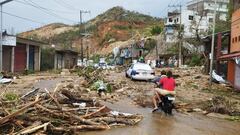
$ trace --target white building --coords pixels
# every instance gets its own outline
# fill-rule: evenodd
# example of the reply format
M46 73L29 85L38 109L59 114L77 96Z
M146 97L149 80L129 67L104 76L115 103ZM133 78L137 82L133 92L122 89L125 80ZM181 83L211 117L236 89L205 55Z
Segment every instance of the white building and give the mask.
M209 27L211 24L212 23L208 21L209 17L200 17L196 11L188 10L183 10L181 15L178 11L168 13L168 16L165 21L165 38L167 43L172 43L177 41L178 37L179 28L180 24L180 17L183 31L183 38L189 38L196 37L196 35L197 31L199 34L199 36L204 35L208 32Z
M198 15L201 16L213 16L214 12L214 1L216 0L193 0L187 3L187 9L190 10L197 11ZM219 0L215 1L217 2L217 15L218 15L220 20L226 20L227 18L228 10L228 6L229 0ZM209 17L209 21L213 21L213 18L211 17Z

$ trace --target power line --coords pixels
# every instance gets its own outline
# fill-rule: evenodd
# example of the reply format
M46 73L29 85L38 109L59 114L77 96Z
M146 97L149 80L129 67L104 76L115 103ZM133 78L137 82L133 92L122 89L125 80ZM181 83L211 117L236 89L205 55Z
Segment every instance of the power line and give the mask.
M45 23L41 22L33 20L34 19L31 19L24 17L19 16L6 12L3 11L1 12L7 15L21 19L27 21L38 23L43 25L47 23Z
M62 17L52 12L51 10L41 6L37 4L30 0L26 1L28 0L24 0L24 2L17 0L19 1L15 1L21 3L21 4L25 4L26 5L31 6L38 9L39 10L40 10L45 13L54 17L57 18L64 20L65 20L72 23L77 23L75 21Z
M165 14L165 12L168 8L168 6L166 6L163 10L159 11L161 12L160 16L164 15L163 14L164 12ZM171 0L168 5L172 3L174 1L172 0Z
M71 10L78 11L79 11L79 10L65 2L66 1L60 0L54 0L55 2L56 3L63 7L64 7ZM62 2L59 2L60 1Z
M44 10L49 12L45 12L48 13L50 12L50 14L53 14L51 15L61 19L66 20L70 22L72 22L76 23L74 20L68 19L60 16L54 13L53 13L48 9L39 5L31 0L26 1L28 0L23 0L26 2L33 6L34 6L41 10L41 8L44 12ZM29 1L29 2L28 3L28 1Z

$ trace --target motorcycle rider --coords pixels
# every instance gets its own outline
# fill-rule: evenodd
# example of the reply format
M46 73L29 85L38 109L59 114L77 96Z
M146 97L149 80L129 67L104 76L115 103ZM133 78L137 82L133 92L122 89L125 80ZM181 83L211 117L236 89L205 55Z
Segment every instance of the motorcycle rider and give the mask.
M166 77L164 77L160 79L159 84L159 85L163 87L161 88L155 88L155 94L153 98L153 102L154 106L153 112L157 110L158 108L157 103L160 102L161 102L161 98L159 97L169 94L174 95L176 94L174 90L175 88L176 83L172 76L172 72L170 71L168 71L166 75L168 76Z

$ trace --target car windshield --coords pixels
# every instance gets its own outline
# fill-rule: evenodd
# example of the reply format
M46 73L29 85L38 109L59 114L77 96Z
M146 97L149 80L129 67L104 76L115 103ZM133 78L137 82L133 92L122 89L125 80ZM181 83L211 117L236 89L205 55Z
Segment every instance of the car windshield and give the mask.
M152 70L151 67L147 64L135 64L133 68L135 70Z

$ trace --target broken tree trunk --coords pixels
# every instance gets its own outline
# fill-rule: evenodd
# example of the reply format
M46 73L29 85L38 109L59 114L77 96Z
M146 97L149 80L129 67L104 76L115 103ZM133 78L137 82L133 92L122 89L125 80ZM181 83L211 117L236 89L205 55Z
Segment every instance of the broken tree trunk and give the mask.
M105 106L103 106L96 111L83 116L81 117L84 118L88 118L104 110L105 109L109 109Z
M128 119L113 117L101 117L97 118L94 118L90 120L97 122L103 121L109 124L115 123L129 125L134 125L141 121L143 119L141 118L132 119Z
M37 104L36 107L48 112L53 115L57 116L58 117L70 118L74 118L74 119L79 121L81 123L91 125L97 125L99 124L90 120L85 119L71 113L58 113L50 110L42 106Z
M0 119L0 125L5 123L9 121L11 118L15 117L26 110L27 109L32 106L40 102L42 100L38 100L36 101L35 101L31 103L30 103L24 107L15 112Z
M73 102L83 102L92 103L93 101L89 99L85 99L77 97L75 96L77 95L75 95L69 91L67 90L63 90L60 92L70 100Z
M85 130L106 130L111 128L107 125L80 125L78 126L73 126L69 127L69 129L74 131Z

